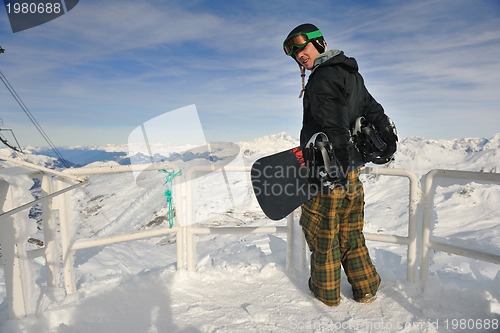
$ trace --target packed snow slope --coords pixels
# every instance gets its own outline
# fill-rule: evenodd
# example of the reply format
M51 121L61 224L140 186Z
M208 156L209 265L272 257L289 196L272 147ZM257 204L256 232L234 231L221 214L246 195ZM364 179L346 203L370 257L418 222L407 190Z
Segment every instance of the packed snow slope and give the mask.
M300 269L285 270L286 234L243 234L238 235L205 235L197 237L196 271L176 271L176 237L172 235L77 251L75 257L77 293L67 296L62 288L47 288L43 258L33 260L32 269L36 275L35 315L16 320L9 319L3 270L0 268L0 332L5 333L80 333L231 332L500 332L500 266L440 252L433 253L426 288L406 280L406 246L369 241L368 247L382 280L378 298L372 305L353 302L349 284L343 275L341 290L343 300L337 308L328 308L313 297L307 287L308 272ZM89 177L90 182L82 189L72 193L74 239L101 237L155 228L169 228L164 191L164 174L155 173L139 187L131 173ZM459 181L436 187L433 238L494 254L500 254L500 189L498 184ZM219 170L199 177L192 181L195 191L195 224L206 226L284 226L286 221L269 221L261 212L252 194L248 174L235 172L224 174ZM489 139L430 140L422 138L408 138L400 142L395 161L383 167L408 169L420 177L435 168L490 172L496 172L500 166L500 133ZM365 232L406 236L408 228L408 181L403 178L363 174L366 196ZM238 144L240 153L227 162L249 165L259 157L297 145L297 139L284 133ZM115 159L126 157L126 150L116 147L78 148L80 152L98 150L100 158L112 151L112 162L95 162L86 167L124 163ZM34 149L27 149L26 159L49 165L57 164L54 159L34 154ZM33 238L43 240L43 233L33 221ZM189 163L180 153L179 164ZM203 163L203 155L193 159ZM299 209L294 220L298 224ZM176 149L169 149L168 158ZM0 153L11 154L5 148ZM220 161L228 156L221 153Z

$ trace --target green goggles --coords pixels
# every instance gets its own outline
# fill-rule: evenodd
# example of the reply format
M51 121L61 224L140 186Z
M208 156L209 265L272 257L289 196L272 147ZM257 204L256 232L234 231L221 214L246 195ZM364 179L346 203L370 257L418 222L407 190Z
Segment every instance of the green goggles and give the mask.
M300 49L306 46L308 42L309 42L313 39L318 38L323 36L320 30L315 31L306 33L300 32L293 35L285 39L283 43L283 49L286 55L290 56L294 53L295 49Z

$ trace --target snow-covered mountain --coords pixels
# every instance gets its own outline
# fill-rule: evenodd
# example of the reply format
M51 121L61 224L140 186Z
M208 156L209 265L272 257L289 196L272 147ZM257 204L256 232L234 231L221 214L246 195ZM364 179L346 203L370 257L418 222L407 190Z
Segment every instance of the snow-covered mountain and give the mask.
M67 296L59 289L43 287L46 280L42 259L34 260L32 267L36 274L36 283L42 286L34 305L38 314L19 320L9 320L3 270L0 268L0 333L139 332L451 332L473 324L471 331L498 332L500 325L500 273L497 265L438 252L433 254L426 290L406 281L406 248L399 245L369 241L368 246L383 282L376 302L370 305L354 303L347 280L342 280L343 301L338 308L328 308L311 296L307 289L307 272L285 271L286 236L281 234L201 235L197 237L197 270L193 272L176 271L176 236L167 236L78 251L75 258L77 294ZM90 176L88 185L72 194L74 238L94 238L154 228L168 228L167 207L163 193L164 174L154 174L149 187L137 186L131 174ZM434 237L492 253L500 253L500 189L498 185L470 182L437 187L436 191ZM436 168L496 172L500 165L500 133L488 139L478 138L447 140L433 140L422 138L406 138L400 142L395 161L384 167L409 169L419 177ZM252 194L247 174L214 172L196 179L194 205L195 224L211 226L254 226L284 225L284 221L269 221L261 212ZM366 232L406 236L408 227L408 181L395 177L365 175ZM214 144L210 147L157 146L152 150L159 153L153 160L181 161L187 165L195 160L250 164L261 156L296 146L299 140L285 132L251 141L232 144ZM65 147L60 150L67 159L74 156L74 163L93 166L131 163L127 146L108 145L101 147ZM25 148L24 160L51 167L61 167L55 158L42 155L43 149ZM33 238L43 240L43 232L33 227ZM7 149L1 149L0 154L12 155ZM144 154L144 161L151 162L151 156ZM10 164L0 161L0 168Z
M407 168L417 173L421 173L436 168L444 167L489 172L495 172L495 156L500 146L500 133L490 138L466 138L450 140L435 140L417 137L405 138L399 144L394 166ZM123 165L134 163L150 163L152 158L155 161L189 161L200 158L210 160L230 157L234 157L234 147L229 155L225 154L219 143L214 143L210 146L193 147L188 145L184 146L178 146L167 144L152 144L154 155L149 156L147 151L136 153L131 155L127 145L83 146L59 147L58 149L62 156L74 167L84 166L96 162L106 162L111 161ZM297 146L299 143L299 139L287 133L283 132L278 134L263 137L247 142L225 143L240 147L239 152L250 162L262 156ZM56 155L50 148L28 147L23 150L35 164L42 163L50 167L62 167L62 164L55 159L47 159L36 155L55 157ZM0 149L0 154L11 154L8 148Z

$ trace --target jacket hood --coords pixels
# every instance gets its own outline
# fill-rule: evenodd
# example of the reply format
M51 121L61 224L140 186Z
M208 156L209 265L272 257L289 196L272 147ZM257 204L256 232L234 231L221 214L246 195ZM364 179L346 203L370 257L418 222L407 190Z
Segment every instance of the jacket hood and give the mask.
M314 67L311 72L314 72L318 67L325 66L336 65L340 65L347 69L348 71L353 72L357 72L359 68L357 63L354 58L350 58L344 55L344 51L333 49L325 52L319 55L316 59L314 63Z

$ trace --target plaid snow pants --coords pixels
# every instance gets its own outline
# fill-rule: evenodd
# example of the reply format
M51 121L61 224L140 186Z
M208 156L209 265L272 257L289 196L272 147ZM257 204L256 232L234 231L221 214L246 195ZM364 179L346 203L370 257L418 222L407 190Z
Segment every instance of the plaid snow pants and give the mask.
M337 306L340 302L341 264L352 287L354 300L358 300L367 294L375 295L380 284L380 277L371 261L362 231L364 224L364 196L363 185L359 178L359 170L354 170L348 174L348 181L346 186L336 188L328 194L319 194L302 205L302 213L299 223L303 230L308 245L311 251L311 274L310 287L315 296L328 306Z

